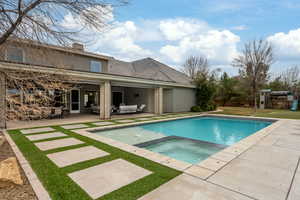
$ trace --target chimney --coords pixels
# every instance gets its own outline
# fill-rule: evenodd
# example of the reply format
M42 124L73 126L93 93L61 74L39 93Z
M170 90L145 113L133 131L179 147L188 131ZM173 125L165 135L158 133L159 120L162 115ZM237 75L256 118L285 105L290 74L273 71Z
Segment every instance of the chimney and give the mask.
M73 49L77 50L84 51L84 45L79 43L73 43L72 46Z

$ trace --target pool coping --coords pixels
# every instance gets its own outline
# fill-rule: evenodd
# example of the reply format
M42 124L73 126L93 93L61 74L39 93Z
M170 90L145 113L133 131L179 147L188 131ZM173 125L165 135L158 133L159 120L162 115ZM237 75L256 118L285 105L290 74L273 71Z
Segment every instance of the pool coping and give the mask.
M202 113L198 115L185 116L169 118L165 119L146 121L127 123L129 124L107 125L109 126L97 127L84 129L72 130L76 133L104 143L115 147L127 152L137 155L166 166L183 172L188 174L205 180L207 179L233 160L235 159L262 139L271 133L271 131L278 127L285 121L284 119L270 118L234 115L212 114ZM217 153L212 155L206 159L198 163L194 164L189 163L182 161L177 160L173 158L141 148L131 145L106 137L98 135L93 133L93 131L99 131L122 128L155 123L177 120L182 119L195 118L198 117L221 117L226 118L237 119L269 121L274 122L266 127L258 131L234 144L222 150Z
M174 139L189 141L196 143L199 143L206 144L221 148L225 148L224 149L228 147L228 145L217 144L210 142L199 140L189 138L180 136L176 136L172 135L173 136L168 136L152 140L149 141L136 144L133 145L141 148L156 144L166 141Z

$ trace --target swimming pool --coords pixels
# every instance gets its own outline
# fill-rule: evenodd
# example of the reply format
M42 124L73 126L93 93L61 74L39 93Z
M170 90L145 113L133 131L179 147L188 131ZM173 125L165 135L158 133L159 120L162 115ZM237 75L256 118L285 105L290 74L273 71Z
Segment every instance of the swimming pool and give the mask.
M97 134L121 141L125 143L139 146L139 144L146 143L147 145L142 147L152 151L160 153L168 156L177 159L192 163L196 163L221 150L225 147L231 145L256 132L266 127L272 123L269 121L253 120L234 118L208 117L197 117L192 118L161 122L141 125L125 128L116 129L94 132ZM161 139L166 138L169 136L177 136L177 138L163 140Z

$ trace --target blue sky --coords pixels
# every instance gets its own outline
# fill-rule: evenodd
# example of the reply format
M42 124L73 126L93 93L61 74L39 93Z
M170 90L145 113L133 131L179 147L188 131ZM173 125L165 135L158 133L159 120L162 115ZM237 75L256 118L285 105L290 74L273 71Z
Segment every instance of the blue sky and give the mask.
M167 0L157 1L135 0L131 0L129 5L125 7L121 7L116 10L116 19L123 21L130 20L137 21L147 19L160 19L181 17L199 19L207 22L214 27L224 29L231 29L238 26L247 26L247 31L236 31L243 39L248 40L254 38L267 36L274 33L281 32L286 32L290 30L299 28L300 24L299 20L300 16L300 0L208 0Z
M239 53L244 42L254 39L264 38L271 42L275 49L276 62L271 70L275 73L291 65L300 64L300 0L212 0L208 1L200 0L163 0L159 1L131 0L129 5L113 9L111 17L113 19L112 26L106 32L99 34L93 34L96 41L88 46L89 50L111 55L119 59L132 60L139 59L145 57L152 57L173 67L178 69L189 55L201 55L206 56L213 67L219 67L233 75L238 71L230 66L231 60Z

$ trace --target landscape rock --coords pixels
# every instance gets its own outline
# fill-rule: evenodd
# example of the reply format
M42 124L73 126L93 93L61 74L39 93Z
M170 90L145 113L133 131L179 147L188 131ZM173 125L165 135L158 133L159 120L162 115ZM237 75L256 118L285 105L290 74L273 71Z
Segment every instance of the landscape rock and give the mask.
M21 177L20 171L17 160L15 157L9 157L11 158L7 158L7 159L0 162L0 183L13 183L18 185L22 185L23 183L23 181ZM0 185L3 186L3 184Z

